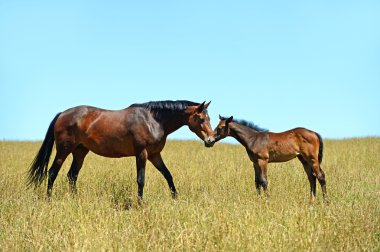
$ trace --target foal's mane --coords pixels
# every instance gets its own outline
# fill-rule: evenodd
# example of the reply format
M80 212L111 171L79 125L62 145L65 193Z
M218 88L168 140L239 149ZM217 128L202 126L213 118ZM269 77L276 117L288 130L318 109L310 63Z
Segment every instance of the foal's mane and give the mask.
M234 122L250 128L259 132L268 132L268 129L262 128L252 122L246 120L238 119L233 119L232 121ZM229 118L228 117L221 117L221 120L225 120Z
M190 106L196 106L200 104L191 101L183 100L178 100L174 101L170 100L165 100L163 101L154 101L143 103L135 103L128 107L139 107L147 109L151 111L157 119L161 119L169 113L170 114L174 112L181 112L185 110Z

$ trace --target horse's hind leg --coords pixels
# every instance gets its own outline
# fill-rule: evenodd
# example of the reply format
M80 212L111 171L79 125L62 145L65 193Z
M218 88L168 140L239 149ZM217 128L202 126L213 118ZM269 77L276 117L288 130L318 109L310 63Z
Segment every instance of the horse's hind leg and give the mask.
M306 173L307 174L310 185L310 201L313 202L315 201L316 191L316 177L313 173L313 171L312 166L308 164L308 163L303 157L299 155L298 158L302 164Z
M78 174L83 164L86 155L88 154L89 150L85 147L82 145L78 145L74 150L72 153L73 155L73 160L69 171L67 175L70 185L72 192L76 193L77 192L76 185L77 177L78 179Z
M323 198L326 203L328 203L327 195L326 184L325 175L319 164L317 156L314 157L316 158L311 158L310 161L313 175L317 178L319 183L320 183L322 190Z
M325 175L319 164L318 165L320 173L317 176L317 177L322 189L323 198L325 203L328 203L328 201L326 185Z
M57 152L55 158L51 167L49 170L48 175L48 180L47 195L50 199L51 195L53 186L56 178L60 169L61 169L63 163L72 150L69 143L65 142L67 143L58 143L57 146Z
M326 203L328 203L327 196L326 183L325 179L325 175L320 166L320 164L318 161L318 157L316 154L315 157L311 159L312 165L312 169L314 174L318 180L321 186L323 195L323 198Z
M145 170L146 162L148 155L146 149L144 149L137 154L139 155L136 155L136 160L137 176L138 192L138 196L139 200L142 200L143 195L143 191L145 182Z

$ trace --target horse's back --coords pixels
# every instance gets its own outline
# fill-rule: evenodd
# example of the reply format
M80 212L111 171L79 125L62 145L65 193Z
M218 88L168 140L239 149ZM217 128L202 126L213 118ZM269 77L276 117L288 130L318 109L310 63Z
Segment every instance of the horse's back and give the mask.
M147 109L139 108L129 108L121 110L107 110L89 106L78 106L64 111L59 117L56 124L56 140L69 141L74 142L75 145L81 144L99 155L111 157L118 157L135 155L135 147L145 145L152 142L160 137L158 123L153 118Z
M300 154L316 152L314 151L316 150L315 146L318 145L318 138L315 132L305 128L301 127L297 127L286 131L277 133L271 132L268 133L269 137L269 141L268 148L271 155L271 162L282 162L287 161L294 158Z
M313 131L303 127L298 127L286 131L280 132L268 132L269 138L276 139L276 138L280 139L282 138L286 139L293 138L306 137L310 136L314 137L316 133Z

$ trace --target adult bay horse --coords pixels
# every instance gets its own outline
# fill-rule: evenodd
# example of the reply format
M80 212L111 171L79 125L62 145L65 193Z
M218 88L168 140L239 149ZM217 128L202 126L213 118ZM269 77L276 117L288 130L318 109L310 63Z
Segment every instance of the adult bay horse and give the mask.
M47 196L51 196L53 185L61 166L69 154L74 155L71 167L67 175L72 189L75 193L78 174L89 151L105 157L116 158L132 156L136 157L138 196L142 200L144 186L146 161L148 160L162 173L168 184L173 197L176 197L176 190L171 174L164 163L160 154L164 147L168 135L186 124L209 148L212 141L211 137L212 131L207 110L210 103L196 103L179 99L178 101L163 101L134 104L123 110L108 110L87 106L74 107L56 115L49 127L41 147L29 169L28 184L38 186L48 177ZM49 171L47 169L54 142L56 143L56 155Z
M214 143L228 136L230 136L234 138L245 147L249 157L253 164L255 172L255 182L257 191L260 195L260 187L263 187L264 192L268 197L267 167L268 163L275 162L285 162L297 157L302 164L310 182L311 197L311 201L315 201L316 189L316 180L317 178L321 186L325 202L327 202L327 193L326 188L325 175L320 166L322 161L323 153L323 142L321 136L317 133L304 128L296 128L280 133L274 133L260 128L252 123L242 120L234 120L232 116L228 118L219 116L220 120L213 133Z

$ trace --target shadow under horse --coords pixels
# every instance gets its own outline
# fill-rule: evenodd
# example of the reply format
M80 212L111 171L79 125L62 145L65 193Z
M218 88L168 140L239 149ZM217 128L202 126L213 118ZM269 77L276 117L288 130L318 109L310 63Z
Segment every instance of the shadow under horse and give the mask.
M75 193L78 174L89 151L105 157L116 158L132 156L136 157L138 196L142 200L145 177L145 167L148 160L157 168L166 179L173 197L175 198L177 193L172 177L160 154L164 147L168 135L185 125L201 139L208 148L214 139L211 139L212 130L207 109L210 103L198 103L182 100L177 101L163 101L134 104L123 110L108 110L87 106L74 107L56 115L49 127L42 145L29 170L28 179L28 184L38 186L48 177L47 196L51 196L53 185L55 180L62 165L69 154L73 154L73 160L69 171L67 175L72 189ZM49 171L47 171L50 157L55 141L56 147L56 155Z
M304 128L295 128L284 132L278 133L269 132L257 126L250 122L243 120L234 120L232 116L228 118L219 116L220 120L213 133L214 143L228 136L230 136L234 138L245 147L249 157L253 164L255 172L255 185L259 195L261 186L268 197L269 195L268 191L267 168L268 163L275 162L285 162L297 157L302 164L310 182L310 191L311 189L310 200L314 202L316 194L316 179L318 179L322 189L324 202L328 203L326 187L325 174L321 168L321 164L323 155L323 142L321 136L317 133Z

